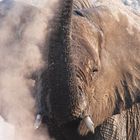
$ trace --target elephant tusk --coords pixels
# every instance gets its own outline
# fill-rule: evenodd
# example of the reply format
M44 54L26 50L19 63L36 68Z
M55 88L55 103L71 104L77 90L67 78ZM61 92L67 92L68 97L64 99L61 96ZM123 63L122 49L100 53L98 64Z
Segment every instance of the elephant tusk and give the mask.
M94 134L94 128L95 130L94 125L94 124L90 117L88 116L84 118L84 121L88 129Z
M34 128L37 129L40 127L42 120L42 115L41 114L37 114L36 117L34 125Z

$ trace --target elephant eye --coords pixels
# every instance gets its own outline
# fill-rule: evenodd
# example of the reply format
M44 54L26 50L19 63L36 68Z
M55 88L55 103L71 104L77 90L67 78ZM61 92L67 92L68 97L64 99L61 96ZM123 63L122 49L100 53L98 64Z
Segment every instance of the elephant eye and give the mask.
M94 73L98 72L98 67L97 69L96 67L92 69L93 74L96 74Z

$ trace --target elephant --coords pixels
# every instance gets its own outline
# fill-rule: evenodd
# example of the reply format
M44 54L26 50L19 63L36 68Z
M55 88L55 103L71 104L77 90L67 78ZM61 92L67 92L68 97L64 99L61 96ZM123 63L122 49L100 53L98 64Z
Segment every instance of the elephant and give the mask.
M27 5L20 2L16 2L11 0L5 0L0 3L0 7L1 39L0 37L1 48L6 51L1 51L1 57L3 61L1 72L5 70L7 71L7 61L3 58L17 58L22 57L19 60L21 65L17 66L16 60L8 66L8 70L12 71L14 70L19 72L23 61L22 58L28 59L24 52L29 52L28 57L31 63L28 67L28 72L25 74L27 78L31 77L28 74L37 69L38 66L32 65L34 61L38 61L38 56L33 58L30 57L30 52L36 53L40 48L40 52L44 53L44 59L46 63L45 67L35 74L36 83L36 87L35 85L37 96L36 95L37 109L37 119L43 118L43 123L47 127L51 137L53 137L58 140L83 140L140 140L140 125L139 120L140 116L139 93L139 51L138 47L139 41L139 19L137 15L131 13L124 8L119 13L119 19L114 13L115 8L111 9L106 5L96 6L89 0L76 0L72 3L73 7L72 15L66 16L64 21L62 22L59 17L59 11L54 19L52 19L52 27L48 28L50 31L50 40L47 38L48 36L46 29L48 14L36 7ZM60 110L63 119L59 115L57 121L55 118L55 106L51 112L51 106L54 94L50 95L54 85L56 92L58 95L56 100L60 98L61 99L59 103L54 100L57 107L62 103ZM15 114L10 105L6 104L6 106L0 109L0 114L8 121L10 121L8 115L11 114L13 118L17 121ZM55 48L48 53L48 49L53 45L57 46L61 48L61 44L68 47L66 43L71 44L62 54L66 53L67 55L62 56L56 51L63 51L64 47L60 50ZM74 111L84 110L88 113L87 106L91 112L91 115L87 114L86 117L73 115ZM50 77L51 69L55 68L54 65L61 69L65 66L63 70L52 73L52 77ZM58 25L60 25L60 29L68 31L68 34L64 35L65 32L60 32L63 36L57 35ZM74 87L75 90L84 91L81 99L81 93L76 92L69 90ZM70 113L69 118L64 119L63 116L65 112ZM86 109L82 109L82 107L87 100L91 101L86 105ZM66 96L60 94L62 89L69 92L64 92ZM52 54L54 60L58 60L57 63L52 62L51 56ZM94 129L92 125L87 127L87 122L91 122L88 124L94 124ZM97 67L92 63L97 61ZM71 61L70 66L66 60ZM111 111L110 104L112 105L113 112ZM15 97L12 93L10 97L14 98ZM61 110L64 106L66 111ZM29 117L24 114L25 119ZM23 104L20 99L19 104ZM63 62L59 63L61 58ZM69 75L71 73L70 77L64 77ZM103 108L107 105L109 108ZM52 84L51 82L55 82L56 79L56 83ZM112 3L110 8L114 6ZM43 51L44 47L47 51ZM11 54L16 51L18 51L12 55ZM68 88L65 84L69 84ZM95 127L95 133L89 131L94 131ZM122 85L119 85L119 80ZM115 88L115 92L112 88L111 87ZM67 121L62 123L62 120ZM61 40L59 43L57 39ZM57 80L64 80L62 82ZM66 19L69 18L70 22ZM59 64L65 64L63 66ZM92 69L92 72L88 71ZM58 87L61 90L57 90ZM82 121L84 119L86 123ZM92 97L93 94L94 100Z
M112 140L125 140L140 139L139 129L140 105L139 106L140 100L140 17L129 11L123 7L114 4L113 1L107 1L99 6L92 5L91 0L59 0L58 4L54 10L55 14L51 20L48 28L50 31L46 43L46 47L43 53L43 58L46 64L39 74L36 83L36 94L37 110L35 126L37 129L42 122L47 125L50 136L58 140Z

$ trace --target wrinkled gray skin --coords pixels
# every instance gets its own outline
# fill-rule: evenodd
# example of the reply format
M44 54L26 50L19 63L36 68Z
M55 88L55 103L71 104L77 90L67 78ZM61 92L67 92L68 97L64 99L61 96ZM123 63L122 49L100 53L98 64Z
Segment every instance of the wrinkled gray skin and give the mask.
M44 59L48 65L43 70L36 84L39 85L39 90L37 100L39 109L37 113L42 115L44 117L43 121L47 124L50 136L55 137L56 140L100 140L104 139L108 140L113 139L113 140L122 139L126 140L139 139L139 105L135 104L140 102L140 43L140 29L138 25L140 24L140 19L132 14L131 17L139 23L132 23L131 27L130 29L128 18L124 13L120 11L115 19L112 12L107 6L94 7L89 3L85 4L84 0L80 0L74 4L72 0L60 0L56 9L56 13L52 21L50 22L51 28L50 36L48 40L48 54L46 55L44 50ZM96 129L94 134L90 132L83 121L86 116L89 116L94 123ZM119 113L121 115L112 116ZM74 6L74 10L72 10L73 4Z
M74 44L69 48L72 49L71 54L68 58L72 58L72 66L76 64L83 72L78 69L78 75L86 75L86 79L90 80L90 72L84 69L90 69L91 64L87 60L96 60L99 53L100 55L99 60L101 68L98 71L97 67L93 69L93 81L88 86L80 81L76 80L76 83L72 86L79 84L80 86L85 85L84 90L89 92L85 92L86 96L81 95L83 98L78 99L73 95L71 100L74 104L72 108L68 103L68 107L65 103L68 100L71 104L68 94L78 94L78 92L69 92L69 88L65 88L68 92L65 98L61 98L65 95L60 95L60 90L58 90L58 94L56 99L60 99L60 102L53 100L56 102L56 106L59 106L62 100L62 105L57 111L54 106L52 113L51 108L52 101L49 98L55 98L50 96L51 92L53 96L56 94L48 90L49 84L53 82L48 75L48 67L44 67L43 74L41 70L39 75L38 73L38 79L36 83L37 95L37 104L38 108L37 113L41 113L44 117L43 121L47 124L51 136L56 138L58 140L107 140L140 140L140 125L139 121L140 115L140 105L131 105L139 101L137 96L133 97L134 94L139 96L139 88L135 89L139 86L139 53L138 45L139 43L139 28L132 26L130 33L136 33L130 37L123 27L126 27L127 17L121 18L119 24L112 16L112 19L108 18L112 11L106 11L107 7L100 7L88 9L88 7L94 7L90 4L83 4L77 1L74 3L74 9L78 11L73 11L72 20L72 30L69 29L71 33L70 37L71 37L70 43ZM4 2L0 2L0 10L1 32L7 32L7 34L1 34L6 38L1 37L1 47L12 51L13 52L18 47L19 54L14 57L28 57L26 56L22 56L21 52L25 51L25 44L29 45L33 45L41 50L44 48L48 48L52 46L45 45L44 38L46 35L46 18L45 13L43 13L37 8L25 4L12 1L6 1ZM79 128L79 121L82 119L76 119L80 116L72 115L77 113L68 112L70 110L77 111L76 105L80 108L84 108L83 101L87 104L86 97L91 101L88 106L90 109L92 114L92 118L96 128L94 136L90 131L87 135L88 129L81 124ZM119 80L127 81L128 85L124 84L125 90L127 92L121 94L116 92L111 92L109 91L116 78L114 74L111 74L118 68L125 75L124 70L128 72L126 79L123 76L121 80L119 71L117 74ZM65 33L62 31L55 39L56 28L54 28L54 36L50 35L55 40L64 39L56 42L51 39L53 45L61 47L58 43L63 44L67 47L66 43L69 43L68 39L70 35L61 36ZM52 80L58 84L58 88L62 87L63 89L64 84L67 80L63 82L59 85L57 81L57 76L55 80L56 73L52 73ZM7 120L7 111L5 111L7 107L6 105L0 113ZM46 65L48 64L48 54L44 50L44 60L46 61ZM105 46L98 52L94 52L96 46ZM128 57L125 64L120 51L121 51L125 58L130 55L130 57ZM66 71L60 71L63 75L68 77L67 68ZM102 28L101 23L104 23L108 25L108 28ZM122 64L116 60L116 55L122 60ZM97 102L93 102L92 95L99 100ZM59 25L58 22L62 20L56 18L56 25ZM99 92L98 85L100 85L99 88L103 89L104 92ZM63 24L63 26L70 22L66 20L68 16L63 19L65 19L67 23ZM59 111L62 113L62 117L67 119L62 120ZM60 116L57 121L54 114ZM95 92L91 92L94 86L96 88ZM114 95L118 95L112 100L107 100L108 98L113 99ZM96 15L95 14L96 9L100 13ZM99 71L101 72L98 77L96 75ZM54 83L51 88L56 88ZM112 112L111 106L116 111ZM111 27L111 23L114 27L112 31ZM116 62L117 68L112 62ZM54 47L54 54L57 49ZM5 69L5 60L3 60L4 66ZM106 78L101 80L101 76ZM97 30L98 25L101 29ZM139 19L135 17L136 22ZM99 39L98 37L96 33L99 33ZM48 78L50 79L50 83L48 83ZM69 117L65 116L67 112ZM80 134L85 134L84 136L80 136ZM116 37L118 41L114 41ZM7 44L10 48L6 48ZM115 50L119 46L119 50ZM62 55L58 54L58 58ZM84 65L80 65L81 61ZM108 68L104 64L109 65ZM50 71L52 67L49 65ZM71 71L77 71L73 69L73 67ZM127 68L123 70L123 72L121 68ZM71 79L75 79L73 75ZM108 29L107 34L105 29ZM88 57L93 55L93 58ZM60 62L59 67L62 67ZM107 76L104 76L106 71ZM71 66L65 65L69 68ZM126 49L125 52L122 48ZM113 72L109 71L110 68ZM130 78L133 82L129 81ZM68 122L72 119L71 123ZM64 124L68 121L67 125ZM60 17L57 14L56 17ZM56 27L62 27L62 25ZM112 35L109 35L110 31ZM121 34L119 39L119 33ZM129 53L129 47L131 51ZM115 54L111 51L115 51ZM133 85L135 82L135 88ZM124 99L124 95L127 95ZM126 108L130 108L127 111ZM50 64L50 57L49 59L49 63ZM108 108L103 108L107 106ZM117 113L120 114L113 115ZM65 10L67 10L68 6ZM67 111L63 111L63 109Z

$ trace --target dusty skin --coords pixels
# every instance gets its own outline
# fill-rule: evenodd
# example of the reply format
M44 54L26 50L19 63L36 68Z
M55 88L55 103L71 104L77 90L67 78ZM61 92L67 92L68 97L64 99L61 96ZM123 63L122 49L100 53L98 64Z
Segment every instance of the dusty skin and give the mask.
M10 128L12 131L14 127L14 136L13 140L51 140L48 136L46 128L42 127L37 130L38 131L34 130L34 117L36 112L35 109L34 91L33 90L35 81L31 78L33 73L39 70L44 66L44 62L42 58L42 51L44 47L45 41L45 37L47 37L47 33L46 31L48 19L50 18L52 14L50 8L53 4L52 0L48 7L45 7L45 3L43 4L38 4L41 9L36 7L30 6L25 3L17 2L13 2L9 0L4 1L6 2L0 2L0 114L5 120L5 122L10 124ZM119 126L122 122L128 121L128 124L132 122L134 117L137 118L137 114L133 114L133 110L137 112L137 108L133 107L132 109L127 112L122 112L122 115L118 115L113 117L107 123L110 127L111 120L114 120L115 126ZM105 122L105 126L104 123L101 128L101 135L106 139L110 133L106 135L104 133L104 129L107 130ZM130 25L135 23L137 20L136 15L133 21L130 14L129 11L127 15L130 19ZM132 25L125 29L128 31L130 35L133 35ZM116 21L120 20L115 12L113 16L116 18ZM125 131L121 126L120 133ZM131 116L130 121L125 118L129 116ZM8 138L3 140L11 140L10 135ZM113 137L115 140L115 133L110 139ZM0 117L0 121L4 121L1 118ZM134 125L134 129L138 126ZM123 133L124 137L127 135ZM138 27L137 23L135 26ZM117 128L112 127L116 130ZM122 139L126 140L126 138Z

